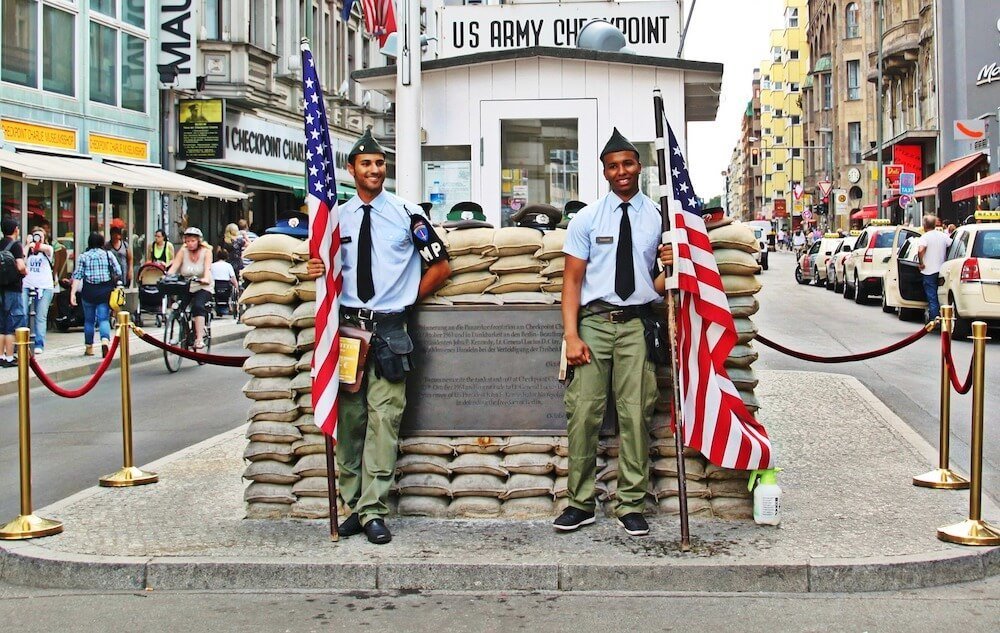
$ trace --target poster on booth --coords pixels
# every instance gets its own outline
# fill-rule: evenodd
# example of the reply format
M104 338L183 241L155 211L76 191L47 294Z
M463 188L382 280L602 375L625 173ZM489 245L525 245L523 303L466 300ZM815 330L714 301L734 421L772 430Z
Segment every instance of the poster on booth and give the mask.
M499 50L535 47L576 47L578 33L590 20L601 19L608 21L624 34L627 48L639 55L675 57L679 48L681 23L679 4L676 0L661 1L623 2L544 3L492 5L441 6L440 56L444 58Z
M223 130L225 115L224 101L220 99L181 99L178 103L179 147L178 157L185 159L218 159L224 157Z

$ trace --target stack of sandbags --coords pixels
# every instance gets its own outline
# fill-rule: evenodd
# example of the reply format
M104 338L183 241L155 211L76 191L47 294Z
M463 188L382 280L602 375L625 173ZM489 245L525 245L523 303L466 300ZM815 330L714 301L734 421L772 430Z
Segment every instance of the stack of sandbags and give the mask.
M309 514L300 510L307 509L317 478L314 471L300 469L300 460L306 456L324 453L324 440L313 422L309 368L314 341L315 281L304 280L308 246L306 242L286 235L267 234L254 241L243 254L252 263L243 269L242 276L249 283L240 300L248 306L241 320L253 328L246 335L243 346L252 353L243 367L250 376L243 393L253 401L248 413L247 447L243 457L250 462L243 475L249 482L244 494L249 518L272 518ZM325 498L325 468L323 464L323 489Z
M555 229L544 234L542 238L542 247L535 253L535 257L545 262L546 266L539 273L546 278L546 283L542 285L542 291L555 296L558 302L561 298L565 260L563 249L566 233L566 229Z

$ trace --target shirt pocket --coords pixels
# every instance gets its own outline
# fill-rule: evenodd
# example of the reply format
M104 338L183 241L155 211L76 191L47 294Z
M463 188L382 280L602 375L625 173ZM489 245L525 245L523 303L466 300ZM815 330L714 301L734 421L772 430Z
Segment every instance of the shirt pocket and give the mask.
M410 234L405 230L397 227L393 227L388 229L378 231L375 241L376 247L388 247L394 251L401 252L408 250L410 247Z

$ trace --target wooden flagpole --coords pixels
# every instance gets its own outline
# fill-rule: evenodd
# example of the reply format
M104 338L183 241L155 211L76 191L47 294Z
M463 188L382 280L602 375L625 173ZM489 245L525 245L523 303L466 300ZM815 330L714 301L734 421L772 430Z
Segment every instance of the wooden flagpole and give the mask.
M335 451L333 439L331 435L324 434L326 451L328 494L329 503L330 533L331 541L339 541L339 523L337 497L337 488L335 462Z
M668 288L666 292L666 315L668 328L672 381L672 413L675 425L674 433L677 468L679 513L682 551L691 551L684 451L683 417L681 408L678 367L676 307L677 290ZM667 234L672 228L669 203L672 198L672 192L667 180L666 140L664 130L664 122L665 118L661 91L654 88L655 143L659 176L662 231ZM664 270L665 278L671 277L671 266Z

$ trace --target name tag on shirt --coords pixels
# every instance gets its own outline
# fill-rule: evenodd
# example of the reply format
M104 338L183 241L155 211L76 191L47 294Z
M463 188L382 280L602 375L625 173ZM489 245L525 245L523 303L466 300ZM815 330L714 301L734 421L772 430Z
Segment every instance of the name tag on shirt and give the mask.
M340 242L342 244L348 244L352 242L352 237L350 236L342 236Z
M613 244L614 240L613 236L599 236L595 239L597 244Z

